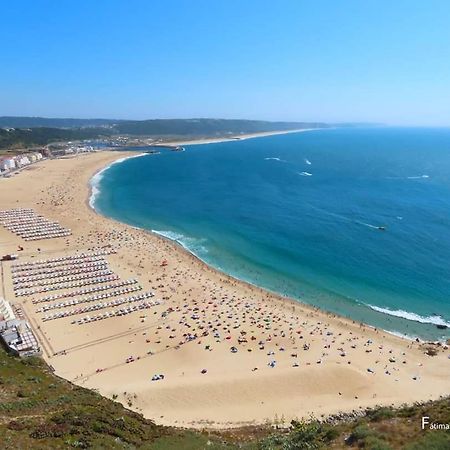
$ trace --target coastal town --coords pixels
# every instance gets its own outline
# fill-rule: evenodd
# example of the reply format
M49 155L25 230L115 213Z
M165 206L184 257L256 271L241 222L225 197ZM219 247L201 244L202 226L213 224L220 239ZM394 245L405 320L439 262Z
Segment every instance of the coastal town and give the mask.
M120 135L103 139L89 140L52 142L44 146L12 149L6 149L0 152L0 177L4 176L8 177L27 167L29 167L43 160L58 158L68 158L109 149L124 149L136 147L138 148L143 147L149 153L148 147L159 147L166 148L177 151L183 149L175 144L173 146L169 139L158 138L140 137L125 135Z
M40 161L45 157L45 151L37 151L33 152L19 153L18 155L10 156L0 156L0 175L8 175L20 169Z

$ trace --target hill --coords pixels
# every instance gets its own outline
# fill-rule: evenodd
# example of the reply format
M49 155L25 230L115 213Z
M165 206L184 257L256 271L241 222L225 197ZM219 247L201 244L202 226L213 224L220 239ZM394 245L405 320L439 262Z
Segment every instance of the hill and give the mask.
M87 119L65 118L54 118L32 117L4 116L0 116L0 127L25 128L35 128L39 127L54 128L70 128L93 127L109 126L118 122L118 120L108 119Z
M248 120L239 120L197 118L199 119L159 119L139 121L123 121L119 122L113 126L114 130L121 134L140 135L177 135L184 136L188 135L197 136L209 136L229 134L250 133L293 130L296 129L328 127L323 123L287 122L275 122Z

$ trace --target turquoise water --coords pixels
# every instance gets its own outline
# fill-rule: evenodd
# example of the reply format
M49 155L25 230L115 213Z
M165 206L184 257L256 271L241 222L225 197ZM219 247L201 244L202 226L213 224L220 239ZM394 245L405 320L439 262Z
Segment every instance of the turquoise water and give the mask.
M112 166L95 177L92 202L100 213L132 225L155 231L177 241L211 265L237 277L278 292L393 332L430 339L446 339L450 337L450 329L438 329L436 325L450 325L450 129L373 128L369 129L330 129L222 143L187 146L185 152L163 151L159 154L128 159Z

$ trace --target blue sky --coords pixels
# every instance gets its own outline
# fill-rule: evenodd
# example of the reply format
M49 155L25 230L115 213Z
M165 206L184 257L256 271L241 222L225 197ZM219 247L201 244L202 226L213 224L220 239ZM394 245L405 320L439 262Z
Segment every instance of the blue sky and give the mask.
M450 0L271 0L91 0L15 0L1 3L0 115L35 115L51 117L153 118L196 117L249 118L270 120L335 121L372 121L396 124L450 125Z

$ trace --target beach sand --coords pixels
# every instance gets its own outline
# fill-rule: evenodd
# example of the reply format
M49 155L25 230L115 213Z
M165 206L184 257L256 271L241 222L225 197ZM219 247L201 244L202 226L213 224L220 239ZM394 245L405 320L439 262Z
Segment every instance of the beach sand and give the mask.
M2 263L2 294L10 301L21 303L43 347L43 356L59 376L119 401L158 423L179 426L220 428L314 416L318 418L343 411L347 412L381 404L386 405L433 399L450 394L450 366L449 351L440 347L437 356L427 356L418 344L280 297L229 277L210 268L174 243L152 234L100 216L88 206L89 180L98 170L130 153L104 151L72 158L42 161L7 179L0 179L0 209L29 207L71 229L74 233L69 237L28 243L0 227L1 254L17 252L18 245L24 246L19 259L47 258L112 244L118 253L107 257L111 267L123 278L137 277L145 291L151 289L165 303L152 309L84 325L71 325L73 317L44 322L29 298L25 300L13 298L9 263ZM153 374L164 374L164 380L150 381ZM131 355L136 359L131 364L124 361ZM188 333L198 338L186 342ZM230 351L232 345L237 348L236 354ZM274 359L275 367L267 366Z
M225 137L209 138L211 137L200 138L182 141L170 141L162 143L164 145L177 145L175 146L184 145L193 145L226 142L266 137L270 136L305 132L317 130L322 130L325 128L303 128L299 129L280 131L273 131L254 133L248 133L237 135L230 135L230 137ZM329 129L333 129L330 126Z

